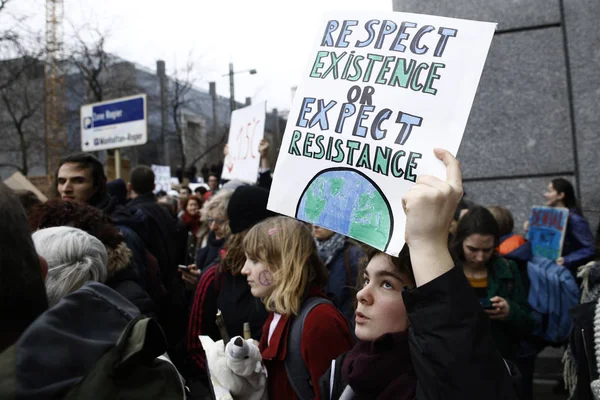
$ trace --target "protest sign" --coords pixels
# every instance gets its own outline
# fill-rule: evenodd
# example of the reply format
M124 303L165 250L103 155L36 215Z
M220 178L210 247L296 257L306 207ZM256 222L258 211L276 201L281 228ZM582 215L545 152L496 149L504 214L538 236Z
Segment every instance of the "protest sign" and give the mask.
M527 236L531 244L533 254L553 260L557 260L561 255L565 235L569 212L568 208L563 208L536 206L531 209L529 220L529 226Z
M455 154L459 147L496 24L405 13L374 13L343 12L328 15L321 25L317 43L296 93L282 143L268 205L271 210L319 225L363 242L392 255L397 255L404 244L405 215L402 208L401 198L414 184L419 175L433 175L445 180L445 166L433 155L433 147L444 148Z
M264 136L264 132L266 113L266 102L262 102L254 105L233 111L232 115L228 141L228 153L225 158L222 174L222 178L227 180L236 179L250 183L255 183L257 179L259 169L260 157L258 150L259 144Z
M168 192L171 188L171 173L170 166L152 165L151 164L151 168L155 175L155 186L154 193L158 193L160 191Z

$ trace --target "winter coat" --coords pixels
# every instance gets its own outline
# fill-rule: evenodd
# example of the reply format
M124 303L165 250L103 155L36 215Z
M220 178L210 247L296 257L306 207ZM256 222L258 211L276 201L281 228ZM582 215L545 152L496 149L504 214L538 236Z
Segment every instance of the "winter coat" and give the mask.
M569 339L569 347L566 352L563 361L565 372L565 381L571 395L568 399L594 400L589 383L600 378L598 368L596 356L596 348L594 336L598 334L600 338L600 320L597 326L595 322L596 309L600 292L600 263L596 262L580 267L578 275L582 280L583 291L581 300L582 304L578 305L570 310L573 320L573 326Z
M137 273L140 278L143 288L147 288L147 283L146 278L147 274L146 247L147 234L148 235L146 218L142 212L138 210L130 210L119 204L117 200L106 194L94 200L91 205L101 210L104 214L109 216L114 220L115 224L122 234L128 246L133 253L133 262Z
M327 294L332 295L338 306L338 308L348 320L353 320L354 310L354 305L356 297L356 281L359 263L364 256L364 252L359 247L348 242L346 242L343 249L338 252L327 266L329 274L327 289Z
M163 280L163 283L167 288L172 278L177 275L177 248L175 242L176 238L175 234L176 228L174 220L165 209L156 203L156 198L152 192L147 194L139 195L128 203L127 208L130 210L140 210L145 216L147 220L148 232L148 240L147 245L148 249L157 259Z
M220 272L218 263L206 269L201 275L195 292L189 319L187 342L188 353L194 362L197 372L206 371L206 360L203 348L198 337L203 334L209 336L215 341L221 339L220 332L215 323L217 310L221 310L229 336L243 336L243 324L247 321L250 325L252 339L260 340L264 323L268 315L263 303L258 299L253 297L245 277L241 275L234 276L227 272Z
M410 322L409 335L410 351L418 381L416 400L516 400L516 396L505 364L498 352L490 331L489 320L460 268L453 269L424 285L411 290L404 289L403 298ZM330 394L330 370L321 378L321 400L338 399L345 385L339 372L335 374L333 398ZM342 366L336 365L336 370Z
M508 318L506 321L490 320L490 325L492 336L501 355L505 358L513 361L517 358L519 340L524 337L530 334L533 330L535 322L530 312L527 300L527 296L521 279L521 275L515 263L507 260L501 257L497 257L488 275L488 280L487 299L497 296L504 298L508 303L510 307Z
M225 240L224 238L217 240L213 231L210 231L208 235L207 245L197 250L197 254L195 260L195 264L198 269L202 271L215 264L219 262L220 254L221 250L225 244Z
M69 390L80 382L104 355L107 351L115 345L128 322L140 314L137 308L123 297L105 285L94 282L88 282L83 287L61 299L58 304L47 311L34 321L21 336L15 345L10 347L0 354L0 398L5 399L12 398L16 389L16 399L22 400L55 399L62 398Z
M114 249L107 249L109 257L108 268L108 277L106 284L137 307L142 315L152 317L156 316L156 306L139 282L139 278L130 263L132 255L131 251L123 242Z
M590 382L599 378L598 367L596 362L594 337L595 331L594 321L596 308L598 300L582 304L571 309L570 314L572 315L574 323L569 340L570 347L577 365L577 382L574 393L570 398L580 400L594 400L590 387Z
M292 344L300 346L302 357L311 377L312 385L316 393L315 399L319 400L319 379L330 366L331 360L352 349L353 341L347 322L341 313L332 304L319 304L307 315L303 328L301 342ZM269 342L268 337L271 322L275 316L271 312L264 325L259 346L267 372L268 398L273 399L287 399L292 400L298 398L289 381L285 366L285 359L288 352L288 336L292 318L281 316ZM310 296L325 296L317 290L313 290Z
M572 271L575 276L576 269L581 266L592 260L595 254L595 244L593 235L586 219L582 216L574 209L570 209L566 231L562 249L562 256L564 260L563 266Z

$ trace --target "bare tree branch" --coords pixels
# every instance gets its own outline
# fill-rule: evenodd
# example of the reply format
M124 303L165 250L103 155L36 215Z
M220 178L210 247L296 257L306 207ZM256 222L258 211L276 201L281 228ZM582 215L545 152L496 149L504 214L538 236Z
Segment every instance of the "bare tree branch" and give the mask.
M5 8L6 4L7 4L11 1L9 0L0 0L0 12Z
M190 164L190 165L194 165L195 164L201 160L206 156L212 152L212 151L225 144L227 136L226 134L222 134L218 142L210 146L203 152L194 159L193 160Z
M194 82L191 76L194 67L192 62L189 60L185 67L181 70L175 70L172 75L173 89L170 93L169 100L169 105L175 129L174 135L176 136L179 143L179 149L182 168L183 170L187 169L186 142L185 131L182 125L182 109L187 106L189 106L189 101L188 96L193 87Z

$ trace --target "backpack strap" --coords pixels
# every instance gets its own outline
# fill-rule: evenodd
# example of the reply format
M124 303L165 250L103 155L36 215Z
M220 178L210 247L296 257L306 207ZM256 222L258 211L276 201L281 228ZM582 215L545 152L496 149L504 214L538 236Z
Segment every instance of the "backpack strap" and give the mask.
M296 394L300 400L310 400L315 398L314 389L311 380L311 376L302 356L301 347L301 342L303 329L306 318L312 309L321 304L333 304L330 300L320 297L310 297L304 301L298 315L291 322L288 338L287 354L284 362L288 379Z

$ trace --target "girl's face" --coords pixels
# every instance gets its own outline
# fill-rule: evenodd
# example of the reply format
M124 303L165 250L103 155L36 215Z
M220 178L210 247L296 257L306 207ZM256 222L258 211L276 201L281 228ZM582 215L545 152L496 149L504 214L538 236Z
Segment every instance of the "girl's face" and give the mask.
M199 213L199 206L196 200L189 200L186 207L186 210L189 214L194 215L198 215Z
M563 199L564 201L564 193L558 193L554 187L553 186L551 181L548 185L545 193L544 196L546 200L546 205L551 207L555 207L564 206Z
M260 298L264 298L270 295L275 288L274 278L272 274L268 269L265 262L258 260L251 260L246 253L246 261L241 271L241 273L247 277L247 282L250 287L251 292L254 297Z
M492 256L494 251L494 236L490 235L471 234L465 238L462 243L464 255L465 264L474 269L482 269L486 268L486 265Z
M366 268L364 275L364 286L357 294L358 303L355 320L356 324L355 333L358 339L366 341L372 341L386 333L393 333L407 331L409 324L406 310L402 296L402 291L405 286L412 286L412 282L405 274L399 273L387 255L379 254L372 258Z

